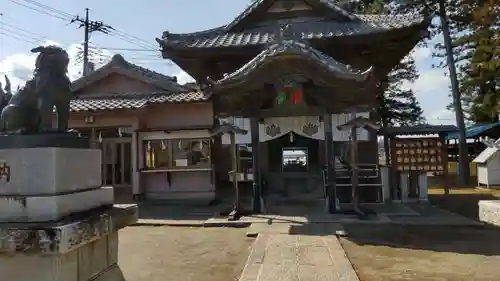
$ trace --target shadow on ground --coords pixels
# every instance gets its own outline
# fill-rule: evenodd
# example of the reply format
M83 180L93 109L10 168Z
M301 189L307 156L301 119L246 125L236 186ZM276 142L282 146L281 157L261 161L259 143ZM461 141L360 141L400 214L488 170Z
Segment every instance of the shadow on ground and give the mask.
M471 219L477 220L479 219L478 214L479 207L478 206L479 201L484 200L498 200L499 198L491 194L487 193L472 193L467 194L450 194L446 196L443 194L435 194L429 195L429 201L433 204L441 208L461 215Z
M489 256L496 256L500 255L500 243L497 242L500 234L500 230L496 228L484 227L468 227L460 226L454 227L437 225L430 227L415 225L358 225L351 224L344 225L347 235L346 239L359 245L384 246L394 248L401 248L417 250L424 250L438 252L445 252L467 254L473 254Z
M227 208L228 204L224 204L215 202L190 202L187 204L183 201L167 201L157 200L133 201L131 190L125 189L115 188L115 204L137 204L139 207L139 219L144 220L167 220L190 221L200 221L209 219L219 214L221 209Z

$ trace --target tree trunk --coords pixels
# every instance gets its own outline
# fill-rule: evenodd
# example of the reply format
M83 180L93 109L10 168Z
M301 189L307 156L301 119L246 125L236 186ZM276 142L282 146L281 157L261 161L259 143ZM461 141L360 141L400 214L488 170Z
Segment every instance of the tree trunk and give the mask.
M462 107L456 68L454 60L452 45L452 40L450 34L450 29L446 12L446 5L445 0L438 0L439 8L439 16L441 21L444 43L446 51L447 61L449 71L454 109L455 111L456 121L459 131L459 170L458 183L462 186L466 185L469 181L469 164L468 149L466 141L464 116Z

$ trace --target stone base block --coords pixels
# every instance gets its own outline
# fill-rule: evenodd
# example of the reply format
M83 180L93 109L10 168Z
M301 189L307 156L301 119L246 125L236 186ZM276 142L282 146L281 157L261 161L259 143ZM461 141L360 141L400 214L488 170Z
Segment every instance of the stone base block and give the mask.
M103 274L111 267L116 267L117 262L118 240L118 235L116 232L102 237L71 252L54 255L38 255L28 254L6 255L0 255L0 276L9 276L9 280L23 281L34 280L47 280L68 281L107 280L95 278Z
M74 213L80 212L107 205L111 206L114 201L113 187L100 187L102 188L72 193L52 196L20 197L10 197L0 196L0 222L36 222L55 221Z
M60 194L95 188L101 186L101 151L97 149L64 148L48 147L41 147L37 148L9 149L0 149L0 163L8 168L8 176L5 168L0 183L0 195L11 196L35 196Z
M38 280L47 281L124 281L123 275L117 265L118 259L118 230L137 221L137 205L128 205L126 206L117 206L104 211L94 211L85 215L83 219L74 219L63 222L39 224L34 225L28 224L18 225L0 224L0 276L8 277L9 280L24 281Z
M479 219L480 221L495 225L500 226L500 200L483 200L478 202L479 208Z

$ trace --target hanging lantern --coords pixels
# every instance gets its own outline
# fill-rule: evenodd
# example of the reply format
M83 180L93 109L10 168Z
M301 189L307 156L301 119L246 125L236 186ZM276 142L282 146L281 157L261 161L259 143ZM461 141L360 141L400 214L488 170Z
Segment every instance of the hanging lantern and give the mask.
M287 98L287 96L286 92L279 92L276 99L277 103L278 104L280 105L285 103Z
M291 95L291 102L292 100L293 104L295 104L297 105L301 103L302 97L302 92L299 90L294 90Z
M291 132L289 133L290 143L294 143L294 136L293 132Z

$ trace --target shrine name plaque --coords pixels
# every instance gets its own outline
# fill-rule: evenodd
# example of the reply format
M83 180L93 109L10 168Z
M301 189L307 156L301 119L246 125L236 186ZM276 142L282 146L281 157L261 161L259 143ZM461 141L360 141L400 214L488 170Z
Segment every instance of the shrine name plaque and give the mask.
M404 139L396 138L391 140L392 160L392 165L396 171L411 171L434 172L441 172L446 169L447 159L446 145L443 141L437 138L406 138Z

